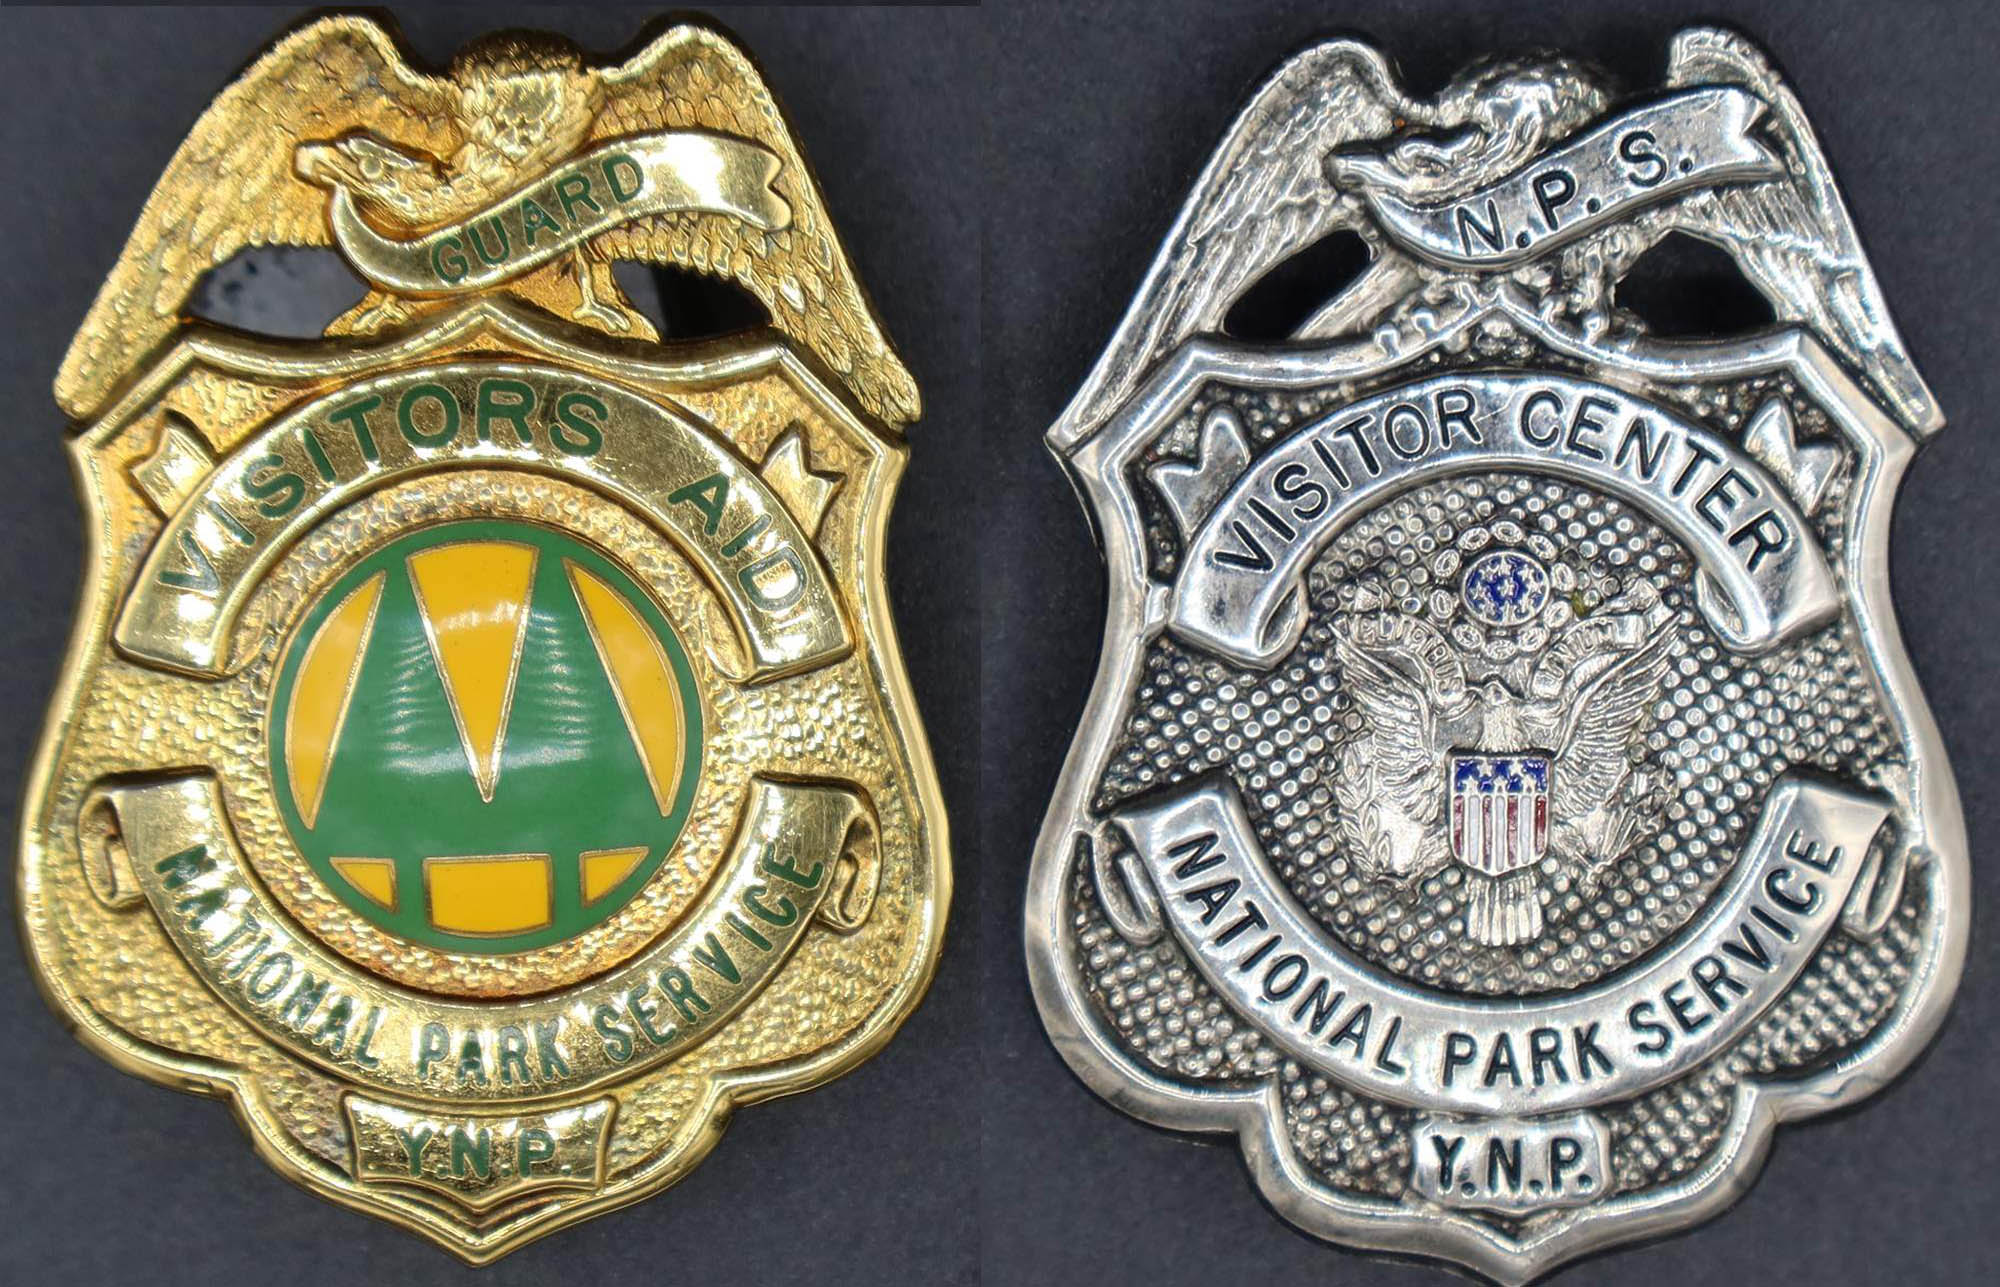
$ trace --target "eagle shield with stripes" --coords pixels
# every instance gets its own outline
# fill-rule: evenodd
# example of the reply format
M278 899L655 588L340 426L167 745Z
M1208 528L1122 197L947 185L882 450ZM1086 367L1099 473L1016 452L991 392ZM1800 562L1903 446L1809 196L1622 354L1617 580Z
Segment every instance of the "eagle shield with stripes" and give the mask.
M1536 754L1501 756L1463 752L1450 757L1450 809L1452 853L1455 860L1486 875L1500 876L1540 862L1548 850L1551 756Z

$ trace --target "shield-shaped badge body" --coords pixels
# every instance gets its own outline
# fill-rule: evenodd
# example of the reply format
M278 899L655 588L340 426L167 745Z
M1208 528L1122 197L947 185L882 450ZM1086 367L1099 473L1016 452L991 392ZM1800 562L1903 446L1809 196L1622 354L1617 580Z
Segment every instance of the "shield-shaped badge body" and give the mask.
M867 309L777 107L740 50L704 27L672 27L622 65L593 67L561 40L516 34L475 44L438 77L414 71L370 22L327 18L288 37L223 94L170 166L58 379L91 533L91 577L28 800L22 872L24 932L46 994L91 1046L140 1075L233 1098L265 1157L312 1190L419 1230L473 1262L673 1183L712 1147L734 1106L823 1083L877 1050L919 999L935 965L949 880L939 793L887 617L882 541L916 392ZM372 290L322 341L279 343L179 322L176 311L200 269L244 245L275 240L337 245ZM659 344L608 273L614 258L657 260L727 274L765 302L773 326L720 340ZM533 148L480 152L502 104L524 95L545 106Z
M1111 577L1105 654L1035 853L1025 928L1036 998L1059 1050L1092 1088L1151 1123L1236 1136L1261 1191L1288 1220L1340 1243L1439 1256L1514 1282L1587 1251L1699 1220L1744 1189L1776 1122L1853 1103L1909 1063L1939 1022L1960 970L1967 922L1966 838L1952 780L1892 619L1884 542L1902 468L1942 418L1902 347L1801 108L1760 52L1736 34L1703 28L1674 39L1663 89L1627 94L1584 65L1553 57L1481 64L1430 101L1406 97L1379 53L1346 40L1292 58L1258 92L1216 153L1103 359L1048 437L1091 507ZM1776 324L1741 335L1664 337L1620 303L1616 287L1650 249L1677 233L1720 246L1770 305ZM1359 237L1368 262L1281 347L1237 343L1224 332L1231 306L1281 260L1334 235Z

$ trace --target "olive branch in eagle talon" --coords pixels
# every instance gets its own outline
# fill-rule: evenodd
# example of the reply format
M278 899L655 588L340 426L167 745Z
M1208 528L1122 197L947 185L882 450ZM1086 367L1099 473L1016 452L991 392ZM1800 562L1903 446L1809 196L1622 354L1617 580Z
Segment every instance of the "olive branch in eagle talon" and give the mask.
M629 304L610 273L617 258L676 266L733 280L755 295L779 327L847 382L867 408L895 424L917 418L917 390L865 301L816 188L768 90L744 54L716 32L692 25L673 26L620 66L592 67L568 41L538 33L500 33L466 47L443 76L411 68L388 33L370 20L343 16L314 21L280 42L215 99L171 161L64 360L56 382L56 399L75 418L86 418L181 326L183 305L202 274L250 246L332 246L328 192L344 188L371 222L413 233L447 224L523 187L579 152L613 139L668 130L703 130L749 140L780 158L775 188L794 214L789 227L768 232L715 212L642 215L590 237L568 254L497 288L603 332L653 339L653 327ZM366 335L443 305L373 289L327 333Z
M1338 755L1334 785L1344 843L1357 870L1366 877L1413 884L1453 861L1446 813L1454 752L1499 755L1547 753L1548 856L1582 876L1592 876L1628 848L1660 785L1653 774L1634 768L1633 753L1650 724L1674 653L1673 613L1643 578L1581 619L1560 597L1550 602L1537 621L1498 647L1471 651L1418 616L1394 610L1355 613L1336 626L1332 639L1343 685L1364 718L1363 731ZM1477 941L1504 946L1536 938L1544 928L1536 863L1492 875L1466 867L1466 933Z

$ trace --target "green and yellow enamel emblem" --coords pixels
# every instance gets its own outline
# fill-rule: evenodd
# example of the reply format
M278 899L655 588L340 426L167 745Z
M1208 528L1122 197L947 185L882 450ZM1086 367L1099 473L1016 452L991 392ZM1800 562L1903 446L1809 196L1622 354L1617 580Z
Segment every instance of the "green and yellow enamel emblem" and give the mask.
M83 610L28 795L20 896L29 953L51 1002L89 1045L141 1076L232 1098L266 1158L309 1189L418 1229L473 1262L673 1183L713 1145L734 1106L825 1082L878 1049L918 1000L934 968L949 885L942 806L887 617L881 547L917 393L869 310L779 111L742 52L706 27L675 26L618 66L592 66L558 39L513 34L476 43L438 76L413 70L372 22L331 17L296 31L223 92L171 163L57 377L93 544ZM247 245L334 245L372 289L317 342L267 341L186 321L180 311L201 272ZM661 344L608 272L618 258L724 274L764 302L769 327L715 341Z
M472 521L431 526L393 540L356 564L307 614L281 661L269 726L274 787L291 839L327 887L380 929L441 950L504 954L568 940L617 912L659 867L685 824L701 768L701 706L689 664L671 624L640 587L605 556L556 530L527 524ZM437 753L457 743L463 756Z

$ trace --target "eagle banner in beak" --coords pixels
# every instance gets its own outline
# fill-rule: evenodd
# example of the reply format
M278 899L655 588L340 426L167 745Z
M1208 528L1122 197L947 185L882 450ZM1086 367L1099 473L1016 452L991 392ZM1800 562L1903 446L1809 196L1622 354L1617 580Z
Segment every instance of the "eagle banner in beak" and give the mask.
M1290 653L1303 622L1287 605L1315 556L1353 520L1404 489L1441 477L1499 469L1531 468L1578 479L1632 501L1684 543L1701 565L1697 601L1712 628L1738 650L1761 653L1826 621L1838 608L1837 585L1802 513L1778 478L1734 444L1652 403L1595 382L1551 374L1470 373L1422 380L1337 408L1266 453L1232 483L1193 533L1173 594L1169 627L1180 638L1247 664L1270 665Z
M403 295L430 296L477 292L508 281L553 261L613 227L654 214L707 213L727 215L768 232L783 229L791 223L791 207L772 187L782 163L774 152L750 140L702 131L678 130L611 140L552 170L537 181L471 215L414 238L399 239L379 233L362 218L350 191L336 187L328 213L336 241L354 268L375 285Z
M1491 269L1529 260L1633 210L1690 189L1734 181L1771 178L1782 172L1777 158L1748 133L1764 107L1753 95L1739 88L1713 87L1682 92L1628 111L1565 145L1546 151L1505 175L1453 201L1437 205L1416 205L1373 181L1360 187L1382 229L1410 250L1444 263ZM1340 156L1330 163L1337 181L1340 177Z

